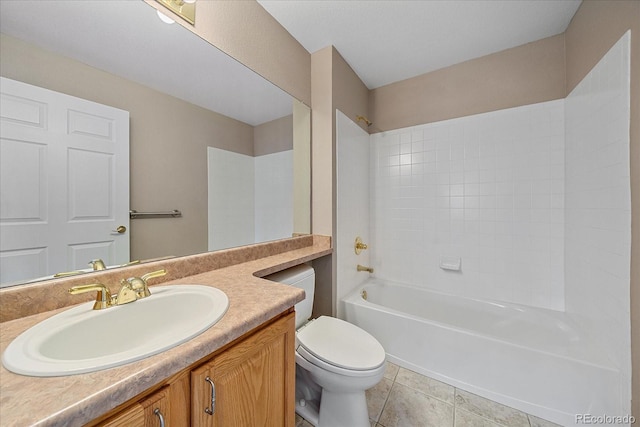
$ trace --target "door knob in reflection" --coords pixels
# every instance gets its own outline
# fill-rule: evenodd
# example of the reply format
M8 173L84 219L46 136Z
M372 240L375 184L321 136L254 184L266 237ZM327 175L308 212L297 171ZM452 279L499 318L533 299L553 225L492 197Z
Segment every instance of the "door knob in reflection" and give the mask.
M113 230L113 231L118 233L121 234L125 233L127 229L125 226L121 225L119 226L118 226L116 230Z

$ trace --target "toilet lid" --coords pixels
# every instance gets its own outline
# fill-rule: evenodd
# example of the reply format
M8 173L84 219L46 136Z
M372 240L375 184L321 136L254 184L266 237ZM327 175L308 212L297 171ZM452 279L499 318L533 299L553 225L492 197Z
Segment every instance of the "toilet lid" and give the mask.
M326 316L321 316L300 329L297 334L298 343L314 356L332 365L351 370L370 370L381 366L385 360L385 352L381 344L370 334L356 326L340 319Z

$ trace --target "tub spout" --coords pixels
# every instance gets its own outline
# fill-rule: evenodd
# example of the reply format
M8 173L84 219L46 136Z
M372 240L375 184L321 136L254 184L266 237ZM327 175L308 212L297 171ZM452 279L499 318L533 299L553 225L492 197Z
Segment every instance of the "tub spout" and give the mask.
M357 271L361 272L365 272L365 271L371 274L373 274L374 270L373 268L364 266L358 264L357 267Z

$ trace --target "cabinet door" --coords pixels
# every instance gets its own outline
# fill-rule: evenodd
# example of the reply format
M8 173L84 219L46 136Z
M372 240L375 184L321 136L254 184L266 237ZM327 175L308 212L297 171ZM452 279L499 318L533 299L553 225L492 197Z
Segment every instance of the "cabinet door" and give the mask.
M170 418L170 410L171 406L170 397L170 387L167 386L140 402L140 406L142 406L144 413L144 427L164 427Z
M192 425L196 427L202 426L233 427L250 427L254 426L273 427L294 426L295 420L294 400L295 396L295 313L291 313L259 331L215 357L209 362L192 372L191 378L192 396Z
M102 427L164 427L168 419L170 415L169 388L168 386L117 414L100 425Z

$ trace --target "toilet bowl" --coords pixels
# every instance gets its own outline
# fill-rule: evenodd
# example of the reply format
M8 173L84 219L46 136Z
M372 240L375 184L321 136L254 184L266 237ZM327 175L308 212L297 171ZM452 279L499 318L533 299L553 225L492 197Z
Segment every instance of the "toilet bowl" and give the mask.
M370 427L365 394L365 390L374 386L382 379L385 369L385 352L382 346L373 336L356 326L340 319L324 316L310 320L315 286L315 271L309 266L301 265L267 277L267 279L302 288L306 293L306 299L296 305L296 412L313 425L319 427Z

